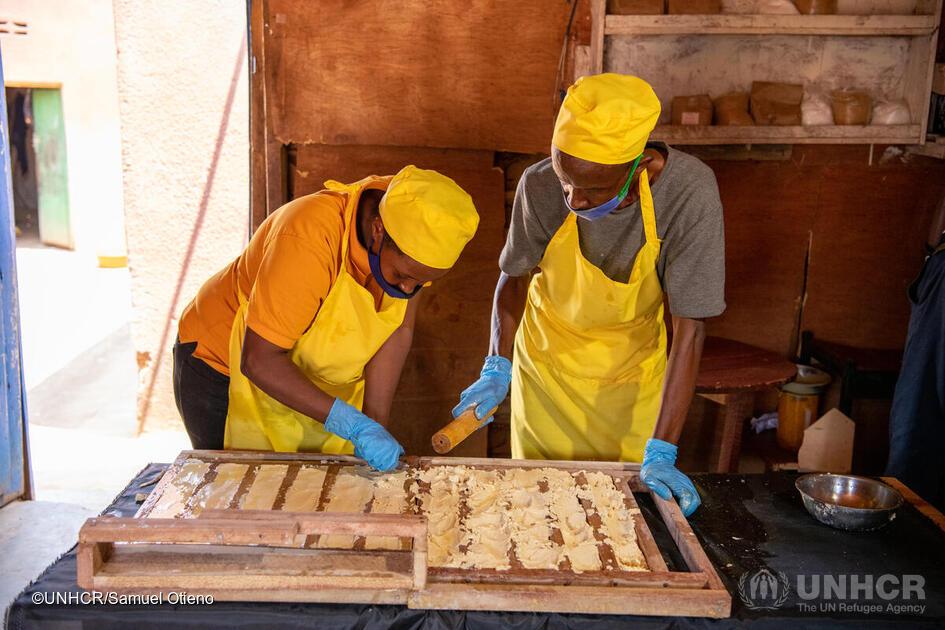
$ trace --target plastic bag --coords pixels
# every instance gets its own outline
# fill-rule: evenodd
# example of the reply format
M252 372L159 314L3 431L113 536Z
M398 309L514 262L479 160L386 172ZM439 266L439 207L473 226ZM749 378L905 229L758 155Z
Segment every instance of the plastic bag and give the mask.
M758 434L766 430L777 429L779 417L778 412L769 412L757 417L752 418L750 422L752 429Z
M879 101L874 105L872 113L872 124L883 125L907 125L912 123L912 119L910 109L908 103L903 99L892 101Z
M801 107L802 113L802 124L805 126L811 126L834 125L833 113L830 102L825 94L817 91L813 91L805 94Z

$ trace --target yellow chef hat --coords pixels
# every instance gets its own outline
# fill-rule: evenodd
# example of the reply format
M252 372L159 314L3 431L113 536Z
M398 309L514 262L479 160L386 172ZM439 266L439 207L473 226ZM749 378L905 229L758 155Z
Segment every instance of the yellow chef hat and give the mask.
M385 229L401 251L420 263L436 269L450 269L475 233L480 220L471 197L451 179L435 171L421 169L409 164L393 177L380 203L379 210Z
M656 124L661 112L661 105L651 86L645 81L637 77L612 73L581 77L568 90L556 120L552 143L560 150L577 158L601 164L619 164L631 162L643 152L648 138Z

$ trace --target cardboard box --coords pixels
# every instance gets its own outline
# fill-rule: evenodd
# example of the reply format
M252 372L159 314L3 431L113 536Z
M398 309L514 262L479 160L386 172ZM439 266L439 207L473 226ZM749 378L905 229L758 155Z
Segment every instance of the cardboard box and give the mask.
M803 97L803 85L755 81L752 85L750 102L752 117L757 125L802 125L801 104Z
M850 473L852 466L853 448L855 429L854 422L837 409L832 409L805 429L803 442L798 453L798 467L803 472L815 472Z
M867 125L870 121L872 110L872 100L868 93L854 90L835 90L832 95L832 111L835 125Z
M607 13L617 15L638 15L661 14L665 13L665 4L664 0L607 0Z
M672 124L677 125L711 125L713 118L713 104L711 99L708 95L681 96L675 97L672 102Z
M714 124L722 126L748 126L755 124L749 112L749 94L746 92L732 92L719 97L714 100Z
M721 13L721 0L668 0L668 13L673 14L716 14Z

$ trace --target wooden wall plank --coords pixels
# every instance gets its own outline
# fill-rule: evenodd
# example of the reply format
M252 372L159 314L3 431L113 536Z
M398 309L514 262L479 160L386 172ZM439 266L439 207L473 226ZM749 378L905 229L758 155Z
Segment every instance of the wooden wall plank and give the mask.
M450 411L458 401L459 393L476 379L487 350L492 297L498 274L498 256L504 241L505 185L503 171L493 167L492 152L399 147L342 147L307 145L293 148L290 152L289 187L296 197L320 190L325 180L355 181L369 174L392 174L408 163L434 169L455 179L473 198L480 215L480 225L476 235L450 273L420 294L421 306L411 351L405 366L392 411L392 431L410 455L434 453L430 441L432 434L451 419ZM461 445L454 453L469 456L485 456L486 432L481 430Z
M935 205L945 190L945 162L903 155L898 150L875 147L872 165L869 146L812 146L795 147L790 161L779 162L707 160L718 178L725 214L728 311L709 323L709 332L789 355L793 354L797 324L828 340L863 347L902 348L910 309L904 290L922 263L922 249ZM804 289L808 234L810 239L810 264Z
M726 293L727 309L722 316L709 322L709 334L734 339L786 355L790 352L804 280L804 268L810 226L815 209L813 195L799 193L807 184L803 170L792 162L743 162L711 161L710 165L716 173L723 205L726 237Z
M286 163L285 147L273 134L273 121L279 117L280 105L273 96L279 73L279 62L281 58L281 36L273 35L269 17L269 0L252 0L248 5L250 77L250 165L251 173L250 196L250 234L265 220L266 216L286 202Z
M267 179L266 150L265 88L264 73L265 69L264 46L264 0L250 0L249 5L248 37L249 45L250 99L250 235L261 224L268 214L266 186Z
M904 345L910 310L906 289L921 267L929 224L935 208L945 191L945 162L918 157L907 165L897 158L874 166L837 164L827 165L822 169L824 185L820 194L820 211L814 224L808 284L808 296L803 315L802 327L825 339L854 346L901 349Z
M494 155L493 151L476 151L456 149L442 149L415 147L369 146L332 146L308 144L290 146L288 152L288 188L293 198L321 190L325 181L329 179L345 182L353 182L369 175L392 175L408 164L436 170L448 175L460 171L486 172L493 167Z
M524 0L516 2L433 0L385 0L355 3L345 0L268 0L272 38L267 38L267 53L273 67L275 98L279 106L271 117L276 136L282 143L370 144L472 148L526 152L547 150L556 109L556 78L570 7L568 0Z

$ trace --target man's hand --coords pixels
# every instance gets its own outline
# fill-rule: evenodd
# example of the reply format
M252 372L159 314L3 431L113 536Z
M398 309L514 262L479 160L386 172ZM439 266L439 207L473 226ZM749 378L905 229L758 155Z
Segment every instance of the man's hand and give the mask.
M511 378L511 362L503 356L493 355L486 358L482 369L480 378L468 388L462 392L459 404L451 411L454 419L471 407L475 407L476 417L480 420L490 412L501 404L508 395ZM495 416L490 416L484 424L487 424L493 420Z
M336 399L325 422L326 430L354 443L356 456L365 460L371 467L384 472L394 469L404 451L401 446L385 428L355 408L340 399Z
M675 467L677 447L670 443L655 438L651 438L646 445L640 475L641 479L652 491L665 500L675 496L684 515L688 517L697 509L701 502L698 492L689 478Z

